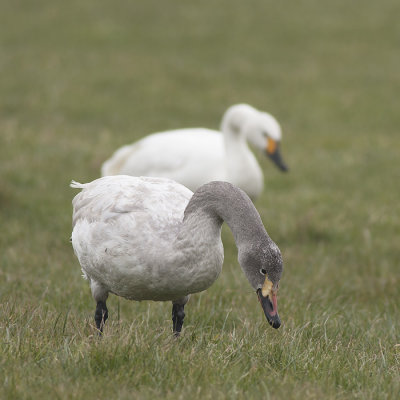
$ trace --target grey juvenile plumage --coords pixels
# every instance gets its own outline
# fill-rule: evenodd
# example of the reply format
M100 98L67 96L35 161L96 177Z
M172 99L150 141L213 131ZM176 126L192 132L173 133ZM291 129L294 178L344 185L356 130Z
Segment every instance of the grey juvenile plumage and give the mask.
M221 272L223 260L223 248L221 240L221 225L225 220L233 233L238 250L238 260L249 282L257 294L269 323L276 329L281 325L277 310L277 291L283 268L281 253L266 231L258 213L248 196L240 189L227 182L211 182L200 187L194 194L183 186L171 180L160 178L139 178L119 175L101 178L87 184L73 183L73 187L84 189L74 199L72 243L85 277L89 280L93 296L97 304L95 318L97 327L101 332L108 315L106 300L110 292L132 300L144 300L173 301L173 328L176 335L181 331L184 315L184 307L191 294L205 290L215 281Z

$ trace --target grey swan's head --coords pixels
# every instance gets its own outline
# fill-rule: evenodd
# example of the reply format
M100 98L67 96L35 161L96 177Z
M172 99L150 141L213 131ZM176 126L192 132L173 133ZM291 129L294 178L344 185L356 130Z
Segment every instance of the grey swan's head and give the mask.
M281 253L279 249L271 239L268 244L257 243L248 250L239 249L238 260L243 269L250 284L256 291L259 300L269 324L276 329L280 327L281 323L278 313L277 298L277 294L279 287L279 283L283 269L283 263Z
M250 284L256 292L269 324L274 328L279 328L281 323L278 313L277 294L283 269L283 262L281 253L278 247L268 235L259 214L251 200L245 192L228 182L209 182L197 190L185 211L186 215L200 208L216 220L225 221L233 233L238 250L238 260Z

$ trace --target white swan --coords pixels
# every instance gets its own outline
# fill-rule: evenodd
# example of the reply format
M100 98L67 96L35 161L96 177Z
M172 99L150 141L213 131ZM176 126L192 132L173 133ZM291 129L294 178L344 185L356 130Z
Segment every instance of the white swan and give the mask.
M257 211L248 196L241 190L226 182L211 182L199 188L194 194L188 189L172 180L161 178L132 177L123 175L100 178L84 185L73 181L71 187L84 189L73 198L73 221L72 244L85 277L89 280L93 297L97 304L95 318L97 328L101 331L108 316L106 302L109 292L133 300L173 301L173 330L177 336L181 330L184 316L184 307L190 294L205 290L215 281L221 272L223 260L223 246L221 240L221 225L225 220L233 233L238 250L238 260L246 276L259 298L269 323L276 329L281 325L277 310L277 290L282 271L282 260L280 251L267 234Z
M259 196L263 188L263 173L254 155L247 145L247 139L255 146L265 152L282 171L288 170L280 155L279 145L281 140L281 129L279 124L273 116L265 112L261 112L246 104L239 104L230 107L223 116L221 127L222 132L201 128L180 129L152 134L130 145L124 146L116 151L102 166L101 172L103 176L123 174L135 176L143 176L164 177L172 179L184 185L194 191L203 184L216 180L228 181L241 188L253 199Z

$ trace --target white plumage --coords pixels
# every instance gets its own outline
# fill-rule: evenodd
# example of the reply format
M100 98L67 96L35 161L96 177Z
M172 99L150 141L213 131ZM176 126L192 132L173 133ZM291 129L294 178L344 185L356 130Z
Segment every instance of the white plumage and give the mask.
M85 189L73 199L74 212L73 223L72 243L84 274L99 293L98 299L102 299L101 288L132 300L174 300L209 287L219 274L223 258L223 249L221 241L213 244L200 242L201 247L195 252L202 252L205 259L210 250L216 250L218 266L207 265L209 277L199 268L192 270L189 263L178 250L173 248L183 217L185 208L193 193L185 187L170 180L146 177L136 178L121 175L112 178L103 178L84 185L74 183L72 187ZM184 252L190 252L189 246Z
M254 199L261 193L263 186L263 173L254 155L249 148L246 141L248 140L261 150L265 151L283 171L287 169L280 158L278 145L281 139L281 129L279 124L273 116L267 113L261 112L246 104L238 104L229 108L224 115L221 126L221 132L203 128L193 128L174 130L152 134L130 145L124 146L116 151L111 158L104 163L101 171L103 176L121 174L140 176L167 177L174 180L194 191L203 184L214 180L228 181L241 188Z

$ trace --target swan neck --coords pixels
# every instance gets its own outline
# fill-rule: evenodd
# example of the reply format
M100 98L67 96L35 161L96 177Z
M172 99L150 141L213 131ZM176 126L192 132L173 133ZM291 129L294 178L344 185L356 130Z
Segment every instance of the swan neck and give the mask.
M232 232L239 251L242 247L250 245L268 236L258 213L249 197L240 189L227 182L212 182L202 186L196 191L189 203L185 211L184 224L192 220L203 219L205 223L217 227L220 231L223 220L227 223Z
M221 125L221 129L226 139L235 137L241 140L245 140L244 127L249 119L251 119L257 112L254 108L246 104L238 104L229 108L225 113L222 120Z

